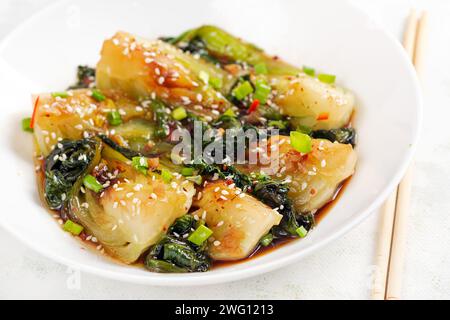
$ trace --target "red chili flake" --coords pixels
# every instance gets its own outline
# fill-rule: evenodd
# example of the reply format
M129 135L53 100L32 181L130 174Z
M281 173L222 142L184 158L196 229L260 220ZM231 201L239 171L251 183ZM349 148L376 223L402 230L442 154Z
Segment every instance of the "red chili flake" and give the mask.
M231 185L233 182L233 180L232 179L229 179L225 180L225 181L227 185Z
M329 113L327 112L322 112L324 113L320 113L317 118L317 120L328 120L329 116Z
M34 128L34 124L37 111L37 107L38 105L40 96L38 96L36 100L34 105L32 117L30 123L30 128Z
M260 103L258 99L255 99L252 103L248 109L247 113L249 114L255 111L258 107Z

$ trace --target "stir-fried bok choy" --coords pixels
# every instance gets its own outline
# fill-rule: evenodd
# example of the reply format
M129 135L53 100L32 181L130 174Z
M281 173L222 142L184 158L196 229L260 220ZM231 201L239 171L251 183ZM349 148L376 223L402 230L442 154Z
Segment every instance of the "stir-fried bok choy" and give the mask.
M350 126L356 98L350 91L338 85L339 77L310 67L293 65L215 26L202 26L184 32L177 36L150 40L125 32L118 32L103 42L100 59L95 67L79 65L74 83L66 89L33 95L33 113L21 123L24 131L32 133L35 147L35 161L40 195L44 205L58 217L63 230L93 245L100 252L127 264L142 263L148 271L170 273L206 272L218 261L247 259L264 248L276 246L281 240L306 238L315 226L315 215L335 197L341 186L355 171L357 156L354 148L357 141L356 130Z

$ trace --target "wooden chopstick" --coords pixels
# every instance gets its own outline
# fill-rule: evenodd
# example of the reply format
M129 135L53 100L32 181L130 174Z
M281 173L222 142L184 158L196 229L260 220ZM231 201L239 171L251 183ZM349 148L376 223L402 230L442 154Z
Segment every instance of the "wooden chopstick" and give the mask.
M385 299L390 300L400 299L401 295L401 288L404 260L406 238L407 218L410 207L413 165L411 164L400 184L398 188L397 202L396 206L390 258L389 267L387 277L387 285ZM427 35L428 21L428 15L425 11L417 22L413 61L415 68L419 75L422 71L424 50Z
M382 300L383 299L389 300L396 299L400 299L404 256L406 238L407 216L409 210L411 186L412 182L412 165L411 165L398 187L394 191L382 207L381 226L379 234L379 240L377 248L376 263L377 268L375 274L372 290L372 299ZM420 72L423 59L424 44L425 40L428 17L427 13L422 13L420 20L415 10L412 10L408 18L404 35L403 42L404 47L408 55L413 62L418 72Z

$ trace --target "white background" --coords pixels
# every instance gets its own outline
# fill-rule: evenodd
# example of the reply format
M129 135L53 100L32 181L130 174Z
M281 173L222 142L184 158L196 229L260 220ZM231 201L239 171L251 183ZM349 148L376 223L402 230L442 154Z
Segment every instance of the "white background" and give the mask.
M134 285L105 279L71 270L32 251L0 228L0 298L109 299L271 299L366 299L370 297L371 276L374 271L374 254L379 223L377 212L345 236L312 255L293 265L261 276L229 284L190 288L168 288ZM407 247L403 285L403 299L450 299L450 132L448 126L450 115L450 1L442 0L352 0L401 40L405 20L410 8L427 8L430 14L430 31L424 71L422 77L425 100L425 108L422 134L415 162L412 208L409 219ZM22 21L53 0L0 0L0 40Z

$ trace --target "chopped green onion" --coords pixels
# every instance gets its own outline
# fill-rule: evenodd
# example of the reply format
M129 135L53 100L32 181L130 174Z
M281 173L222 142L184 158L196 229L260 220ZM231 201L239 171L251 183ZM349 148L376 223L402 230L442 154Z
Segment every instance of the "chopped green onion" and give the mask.
M300 132L296 131L291 131L290 134L290 143L293 148L297 151L305 154L310 152L312 148L312 143L311 138L310 136Z
M199 72L199 78L206 84L210 83L209 82L209 74L203 70Z
M63 230L64 230L71 233L76 236L77 236L83 231L84 227L70 220L67 220L63 226Z
M105 100L107 98L98 90L93 90L92 93L92 99L93 97L96 101L100 102Z
M211 77L209 80L209 84L215 89L221 89L222 87L222 80L221 78Z
M68 98L66 97L68 97L68 93L66 92L55 92L51 93L52 97Z
M270 87L265 79L257 79L255 83L255 87L256 89L253 98L257 100L262 104L266 104L267 99L271 92L271 87Z
M172 174L169 170L165 169L162 169L161 172L161 176L163 180L165 183L169 183L172 179Z
M303 67L303 72L308 75L313 76L315 75L315 69L310 67L304 66Z
M194 172L194 168L189 167L185 167L181 169L181 174L184 176L192 176Z
M256 74L267 74L268 72L266 65L263 63L259 63L255 65L254 64L254 69Z
M200 225L188 238L189 241L199 246L210 237L213 233L213 231L204 225Z
M115 126L122 124L122 119L120 113L116 110L109 112L107 115L108 122L112 125Z
M317 76L320 81L324 83L333 84L335 81L336 77L335 75L327 74L318 74L318 76Z
M300 125L297 127L297 131L301 132L305 134L309 134L308 135L312 132L312 128L308 127L309 126Z
M84 177L83 182L84 186L89 189L92 190L97 193L101 191L103 188L102 184L99 183L95 177L89 174Z
M249 81L245 81L241 83L233 89L232 94L236 99L241 100L253 92L253 88Z
M187 113L185 109L182 107L178 107L172 111L172 116L174 119L179 121L185 119L187 117Z
M273 235L270 233L267 234L260 239L260 244L265 247L271 244L273 240Z
M296 229L296 233L302 238L303 238L307 235L308 231L302 226L300 226L300 227Z
M132 166L138 171L144 174L147 174L148 166L148 162L146 158L144 157L137 156L132 158Z
M231 108L227 109L223 114L224 116L235 117L236 117L236 115L233 109Z
M27 132L31 132L35 131L30 127L31 122L31 118L25 118L23 119L22 120L22 130Z
M201 185L203 180L201 175L197 175L195 176L190 176L186 177L186 179L193 182L198 185Z
M287 125L286 126L286 121L282 120L271 120L268 122L268 126L271 127L276 127L280 129L286 129Z

